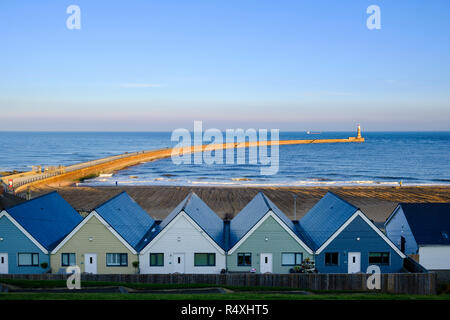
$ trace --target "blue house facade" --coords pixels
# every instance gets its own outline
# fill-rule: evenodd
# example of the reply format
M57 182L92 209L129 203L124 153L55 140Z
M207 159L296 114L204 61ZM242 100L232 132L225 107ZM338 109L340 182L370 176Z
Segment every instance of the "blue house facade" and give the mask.
M410 256L423 266L429 270L450 270L450 203L399 203L397 207L385 222L385 227L386 233L390 240L404 253Z
M56 192L52 192L9 208L1 212L0 217L0 273L19 274L33 274L50 272L50 260L49 253L77 225L82 221L81 215L76 211ZM43 263L46 263L47 267L43 268Z
M4 210L0 215L0 274L37 274L47 271L48 269L43 269L40 265L45 262L49 267L49 256L47 250L43 247L34 239Z
M309 239L310 246L314 247L316 269L321 273L365 273L369 265L375 265L379 267L382 273L395 273L402 272L404 255L359 209L329 191L298 223Z

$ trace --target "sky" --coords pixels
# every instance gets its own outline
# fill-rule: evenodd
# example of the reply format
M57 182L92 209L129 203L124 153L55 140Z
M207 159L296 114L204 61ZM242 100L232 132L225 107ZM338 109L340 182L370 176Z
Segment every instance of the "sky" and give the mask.
M407 131L450 130L450 1L398 0L394 1L364 0L269 1L263 0L170 0L150 1L126 0L111 1L95 0L47 1L1 0L0 8L0 130L51 131L170 131L176 128L192 129L194 120L202 120L204 128L261 128L287 130L353 131L358 123L367 131ZM372 4L379 5L381 29L368 30L366 23L370 15L365 11ZM66 22L71 15L65 12L71 4L80 7L80 29L67 29Z

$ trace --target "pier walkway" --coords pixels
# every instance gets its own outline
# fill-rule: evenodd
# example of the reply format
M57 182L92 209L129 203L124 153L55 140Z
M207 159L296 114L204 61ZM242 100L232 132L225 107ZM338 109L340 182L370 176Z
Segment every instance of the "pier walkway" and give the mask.
M6 192L16 193L23 192L29 187L41 185L50 185L63 186L73 184L83 178L116 171L132 166L147 162L170 157L173 155L178 155L198 152L202 152L206 150L216 150L234 148L245 148L276 144L281 145L310 144L325 143L341 143L364 142L364 138L360 134L359 129L357 137L350 137L346 139L317 139L268 141L202 145L177 148L170 148L126 153L67 166L60 166L44 172L28 172L2 177L2 183Z

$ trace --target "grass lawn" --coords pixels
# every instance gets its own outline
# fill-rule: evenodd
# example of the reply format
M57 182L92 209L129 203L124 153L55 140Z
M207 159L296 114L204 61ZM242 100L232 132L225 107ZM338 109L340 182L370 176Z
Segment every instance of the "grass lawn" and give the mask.
M206 288L225 288L238 291L292 291L296 289L281 287L254 287L232 286L209 284L166 284L144 283L105 282L95 281L81 281L81 288L96 287L114 287L121 286L133 289L161 290L168 289L183 289ZM66 280L34 280L12 279L0 279L0 283L8 284L23 288L66 288Z
M294 291L295 289L283 287L279 288L275 287L250 287L230 286L203 284L158 284L136 283L109 282L82 281L81 288L98 287L113 287L122 286L132 289L153 290L176 289L201 288L221 287L235 291L228 293L207 293L209 294L197 293L190 294L182 293L111 293L78 293L74 292L66 293L31 292L27 293L18 292L0 293L0 300L409 300L413 299L428 300L450 300L450 294L432 295L426 296L398 294L356 292L336 292L310 291L311 295L301 294L287 293L287 291ZM0 279L0 283L12 285L22 288L29 288L33 289L40 288L66 288L66 281L62 280L33 280L11 279ZM278 293L268 292L270 291L278 291Z
M239 292L237 293L215 294L162 294L156 293L130 294L108 293L0 293L0 300L450 300L450 295L419 296L417 295L402 295L369 293L365 294L331 294L305 295L274 293L261 293Z

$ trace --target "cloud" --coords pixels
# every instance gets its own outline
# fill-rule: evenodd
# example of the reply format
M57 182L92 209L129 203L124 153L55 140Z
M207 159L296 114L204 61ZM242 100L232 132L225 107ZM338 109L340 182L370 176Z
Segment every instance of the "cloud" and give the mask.
M161 84L147 83L124 83L126 84L121 84L120 87L125 88L158 88L163 86Z

